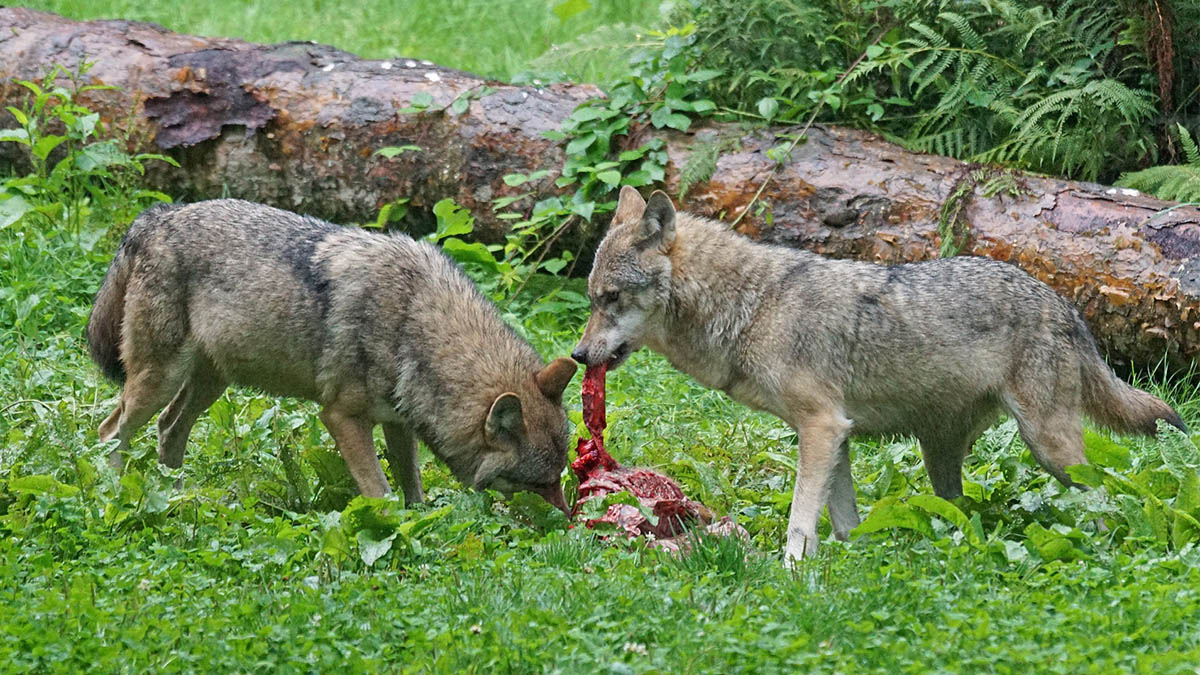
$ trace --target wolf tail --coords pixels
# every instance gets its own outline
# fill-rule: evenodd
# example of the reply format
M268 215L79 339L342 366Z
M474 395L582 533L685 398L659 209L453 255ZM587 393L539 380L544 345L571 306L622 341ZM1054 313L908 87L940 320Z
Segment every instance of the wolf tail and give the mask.
M125 304L125 292L132 267L133 257L125 242L122 242L97 293L88 322L86 333L91 357L107 378L119 384L124 384L126 372L120 356L121 333Z
M123 384L126 376L124 364L121 357L122 327L125 310L126 290L138 250L141 246L142 235L150 221L156 220L159 214L168 211L170 207L163 205L148 210L136 219L123 238L96 295L88 322L86 332L91 357L106 377L118 384Z
M1092 339L1088 348L1084 352L1082 369L1084 410L1094 421L1117 432L1155 435L1159 418L1186 433L1187 429L1179 414L1170 406L1150 393L1134 388L1118 377L1104 361L1097 350Z

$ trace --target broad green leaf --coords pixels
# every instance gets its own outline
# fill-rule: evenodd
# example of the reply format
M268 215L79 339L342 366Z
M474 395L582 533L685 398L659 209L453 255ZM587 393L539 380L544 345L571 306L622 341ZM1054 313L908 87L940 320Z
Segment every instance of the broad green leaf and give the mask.
M111 166L119 166L127 164L130 160L129 156L113 142L106 141L88 145L77 154L75 161L77 168L84 172L95 172Z
M467 243L455 237L449 237L441 242L442 249L459 263L475 263L480 264L494 271L498 269L498 263L490 250L484 244L477 242Z
M1161 455L1167 468L1175 477L1180 478L1200 471L1200 451L1188 435L1172 426L1159 420L1157 438L1158 438Z
M6 106L6 110L13 116L20 125L27 126L29 122L29 119L25 112L13 106ZM8 131L6 130L0 130L1 131ZM27 134L25 138L28 138Z
M618 159L621 161L631 161L639 159L645 155L650 149L648 146L642 146L638 148L624 151L619 155Z
M570 119L579 122L585 122L608 117L612 115L612 111L606 111L594 106L585 106L577 109L571 114Z
M1025 533L1029 538L1030 542L1044 561L1063 560L1074 560L1088 557L1075 544L1071 538L1059 532L1047 529L1039 523L1034 522L1025 528Z
M661 128L667 125L668 118L672 114L672 110L667 105L660 105L651 112L650 119L652 125L656 128Z
M554 6L553 11L560 21L565 21L591 7L589 0L564 0Z
M61 482L49 475L38 474L14 478L9 481L8 486L11 491L24 494L47 495L61 498L74 496L79 493L79 488Z
M779 110L779 104L778 100L772 97L763 97L757 103L757 109L760 115L768 120L773 120Z
M451 198L445 198L436 203L433 208L433 212L437 218L436 231L434 237L435 241L451 236L472 233L474 221L469 211L461 207Z
M596 134L593 132L589 132L569 142L566 148L567 155L576 155L582 153L596 141Z
M942 518L954 525L961 531L971 545L977 547L983 547L983 542L978 536L970 520L963 511L951 502L935 495L923 494L909 496L908 501L910 505Z
M418 518L413 524L412 530L407 533L410 537L418 537L437 523L441 521L451 514L453 510L453 506L446 506L441 508L425 513Z
M1132 467L1132 456L1129 448L1089 429L1084 431L1085 455L1090 463L1102 467L1108 467L1120 471L1129 471Z
M1131 536L1149 538L1154 537L1154 531L1142 507L1142 502L1131 495L1123 494L1118 496L1118 501L1120 505Z
M33 145L31 152L35 156L40 159L45 160L53 150L66 140L66 136L54 135L46 135L37 140Z
M551 505L541 496L525 491L515 494L508 502L509 507L515 512L533 524L536 529L544 531L567 529L569 522L565 514L557 508Z
M557 274L568 265L568 261L562 258L553 258L543 262L540 267L543 270L551 274Z
M721 75L723 71L714 69L701 69L688 74L688 80L694 82L704 82L715 78Z
M608 185L613 186L617 185L620 181L621 177L620 171L610 170L608 171L603 171L597 174L596 175L597 179Z
M0 202L0 231L20 220L25 215L34 210L34 206L19 195L14 195Z
M640 187L654 182L647 170L642 169L625 174L622 180L622 184L634 187Z
M1103 485L1106 474L1104 469L1094 465L1088 464L1079 464L1066 467L1066 471L1073 481L1089 487L1097 488Z
M1177 494L1174 503L1174 507L1195 517L1200 518L1200 475L1192 473L1181 478Z
M570 206L570 211L589 222L594 212L596 206L595 202L590 200L577 203L572 203Z
M686 115L678 113L673 113L668 115L665 122L666 126L681 131L686 131L690 126L691 122L691 118Z
M393 531L385 535L375 530L363 529L357 532L356 537L359 547L359 555L363 562L370 567L391 549L393 541L397 536L397 532Z
M29 137L27 132L23 129L0 129L0 142L16 142L25 145L29 145Z
M872 508L866 519L851 532L851 537L856 537L866 534L885 530L901 528L916 531L930 538L934 535L929 516L922 512L914 510L911 506L894 497L886 497L876 503Z

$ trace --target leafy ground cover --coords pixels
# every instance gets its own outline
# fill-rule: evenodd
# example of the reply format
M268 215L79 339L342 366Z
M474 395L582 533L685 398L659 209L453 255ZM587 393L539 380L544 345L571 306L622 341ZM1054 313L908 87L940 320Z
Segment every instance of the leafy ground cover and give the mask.
M9 670L353 669L665 672L669 671L922 670L1077 671L1084 668L1191 672L1200 656L1200 550L1196 546L1196 447L1187 436L1115 441L1092 431L1088 447L1107 493L1064 491L1036 467L1008 422L987 433L968 466L968 499L955 506L933 498L911 440L855 443L853 467L871 534L847 544L827 543L817 557L788 573L780 561L796 438L785 426L693 384L654 355L638 353L609 379L610 446L623 463L656 467L678 478L690 494L745 524L753 541L699 540L693 553L676 559L634 544L605 543L583 528L571 528L535 498L508 503L462 490L432 458L423 465L430 504L407 511L390 502L354 500L348 477L310 405L231 390L197 426L182 473L183 489L155 463L152 426L136 438L133 462L122 477L109 471L94 431L117 393L87 360L81 329L121 224L98 219L90 210L76 233L25 218L0 231L0 383L6 396L0 409L0 655ZM545 355L567 353L585 317L579 283L538 275L505 312ZM1163 392L1195 427L1200 422L1195 391L1180 387ZM572 418L582 430L576 384L567 393ZM1103 515L1110 530L1098 533L1093 522Z
M94 431L117 394L88 361L82 335L93 294L134 207L164 196L137 192L129 176L155 157L125 157L81 111L51 98L42 114L70 120L62 141L47 141L46 125L24 124L25 142L47 152L37 174L3 179L0 230L0 609L0 671L187 671L240 670L669 672L926 671L1070 672L1107 671L1193 672L1200 659L1200 453L1191 437L1166 431L1159 439L1117 439L1091 429L1086 440L1092 465L1075 476L1104 490L1065 491L1036 466L1009 421L992 428L977 445L967 467L967 497L953 504L934 498L913 441L901 438L855 442L853 471L866 520L854 542L827 542L817 556L788 572L780 558L795 460L795 435L780 422L699 387L652 354L638 353L608 379L609 447L623 464L650 466L676 477L690 495L740 520L752 541L696 539L690 554L675 558L634 543L604 542L531 498L508 502L462 489L435 460L424 458L429 503L415 509L359 498L312 405L230 390L197 425L181 473L166 472L155 464L153 426L138 436L127 472L114 475ZM469 230L469 215L442 203L435 237L470 261L470 271L544 356L569 353L587 314L582 283L547 275L566 260L526 262L554 223L533 215L501 249L472 248L455 238ZM1200 430L1200 394L1189 384L1169 383L1150 372L1142 378ZM577 379L566 394L571 418L582 432ZM646 115L681 100L647 103Z

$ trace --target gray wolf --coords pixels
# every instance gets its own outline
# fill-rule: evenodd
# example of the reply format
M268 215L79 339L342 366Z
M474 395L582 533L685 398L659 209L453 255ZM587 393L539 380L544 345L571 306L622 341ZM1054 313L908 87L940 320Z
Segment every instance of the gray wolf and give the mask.
M157 422L159 461L179 468L193 422L233 383L277 395L305 398L322 404L320 415L363 495L380 498L390 492L371 437L374 424L382 426L390 469L409 504L423 500L416 441L419 437L464 485L510 493L527 489L566 511L560 482L570 434L561 396L577 365L565 357L545 365L532 347L501 321L494 307L438 247L400 235L343 227L254 203L227 199L149 209L137 218L122 241L96 297L86 332L92 357L110 379L124 384L117 407L98 428L101 440L120 439L111 459L117 466L134 433L166 405Z
M827 501L834 535L844 539L859 522L846 442L850 435L908 434L917 437L935 493L950 500L962 494L961 465L975 440L1004 411L1017 420L1019 432L1039 463L1060 481L1071 484L1065 467L1084 463L1081 414L1119 432L1154 433L1159 419L1183 429L1179 415L1162 401L1121 381L1101 358L1090 331L1074 307L1048 287L1013 266L985 258L961 257L887 267L863 262L827 259L813 253L752 242L716 222L676 211L666 194L656 191L646 203L633 188L622 189L610 229L599 246L588 282L592 313L572 357L585 364L607 362L612 369L643 345L665 356L673 366L750 407L772 413L791 425L799 435L799 461L788 523L785 561L815 552L819 511Z

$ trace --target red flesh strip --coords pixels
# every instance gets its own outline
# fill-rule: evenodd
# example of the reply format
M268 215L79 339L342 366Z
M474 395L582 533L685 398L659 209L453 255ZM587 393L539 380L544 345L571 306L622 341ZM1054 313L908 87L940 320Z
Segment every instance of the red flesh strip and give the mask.
M637 507L626 504L612 504L601 518L589 520L587 524L591 526L598 522L612 523L630 536L652 534L660 540L682 534L685 525L698 521L706 525L712 521L712 513L700 503L687 499L678 484L668 477L650 470L621 467L604 449L603 434L606 424L604 396L607 365L587 366L582 385L583 417L592 438L579 440L576 460L570 465L580 481L575 513L582 502L626 490L635 495L643 506L657 516L658 524L652 524Z

